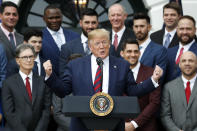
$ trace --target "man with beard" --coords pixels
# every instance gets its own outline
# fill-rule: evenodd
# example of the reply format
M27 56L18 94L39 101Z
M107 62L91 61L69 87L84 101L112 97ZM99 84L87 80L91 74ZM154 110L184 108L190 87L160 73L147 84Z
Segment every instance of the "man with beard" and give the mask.
M182 16L179 20L177 28L177 33L179 41L179 45L176 46L172 48L169 48L167 52L167 61L168 59L167 65L166 82L172 80L181 75L181 71L178 65L180 58L183 53L187 51L191 51L197 54L197 44L195 41L196 23L193 17L188 15L184 15L186 16Z
M177 36L176 29L178 21L181 15L181 9L180 5L176 2L172 2L167 4L163 7L163 22L164 20L165 27L160 30L159 30L155 32L150 35L151 40L161 45L162 45L167 48L170 48L174 46L178 45L179 41Z
M72 41L67 44L62 45L62 48L60 53L59 66L59 74L61 75L65 69L66 65L66 64L68 61L68 57L72 55L73 54L80 54L84 56L87 55L91 54L91 53L88 46L88 39L87 37L89 32L97 28L99 23L98 22L98 15L96 11L90 8L87 8L82 12L80 20L80 25L82 30L81 37L78 38Z
M163 124L167 131L196 131L197 129L196 122L197 124L197 118L196 120L197 112L196 113L197 105L197 97L196 99L197 92L197 79L196 81L197 73L197 59L196 55L192 52L191 51L187 51L181 56L179 66L181 70L182 74L182 75L171 81L164 86L163 94L161 98L161 119ZM184 27L184 30L190 29ZM184 38L180 38L182 39L186 39L186 37Z
M42 44L41 57L46 60L51 60L52 64L53 64L53 68L56 74L58 75L59 71L59 59L61 48L62 45L80 36L78 34L66 29L65 29L61 26L63 17L61 11L57 5L48 5L44 10L44 14L43 19L46 24L47 27L43 29L43 39Z
M140 62L145 65L153 68L157 65L159 65L164 71L165 74L166 67L166 63L167 59L166 54L167 52L165 48L164 47L157 44L150 40L149 33L149 32L151 29L150 21L150 17L147 15L142 13L138 13L134 15L133 22L133 30L138 42L140 46L140 49L141 55L139 59Z

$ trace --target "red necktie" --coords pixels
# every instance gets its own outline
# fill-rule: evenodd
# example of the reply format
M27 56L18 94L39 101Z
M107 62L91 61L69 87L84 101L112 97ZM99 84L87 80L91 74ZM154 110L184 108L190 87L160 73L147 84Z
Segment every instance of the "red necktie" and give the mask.
M32 100L32 95L30 87L29 77L27 77L26 80L26 87L30 100L31 102Z
M189 99L191 94L190 84L189 80L186 85L185 93L186 95L187 105L189 103Z
M117 50L118 42L118 35L116 33L114 36L114 40L113 44L115 48L115 50Z
M177 61L176 59L176 64L178 64L180 60L180 58L183 53L184 48L182 47L178 56Z
M100 92L101 92L101 88L102 82L101 84L102 80L101 81L102 74L100 66L98 66L95 77L94 84L94 88L93 86L95 93Z

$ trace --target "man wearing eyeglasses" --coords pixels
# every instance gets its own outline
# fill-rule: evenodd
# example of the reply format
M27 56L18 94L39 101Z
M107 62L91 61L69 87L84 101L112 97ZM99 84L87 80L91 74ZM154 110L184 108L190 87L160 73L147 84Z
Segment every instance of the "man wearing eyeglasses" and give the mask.
M50 92L49 88L47 88L42 77L39 76L32 72L32 71L34 64L35 55L36 55L34 48L31 45L27 44L20 44L16 49L16 61L19 66L19 73L16 74L10 77L3 82L2 93L2 103L6 121L6 126L5 126L8 131L46 131L49 119L50 111Z
M52 74L52 65L48 60L44 65L47 76L50 76L46 82L50 87L58 96L63 97L68 94L72 93L77 96L91 96L98 92L102 92L107 93L113 96L121 96L125 93L131 96L142 95L151 91L157 88L159 79L162 75L163 70L157 66L153 73L152 77L140 84L136 85L133 75L130 71L130 64L126 61L120 58L114 57L109 55L110 43L110 37L109 32L104 29L96 29L88 33L88 41L89 47L93 55L91 55L73 60L67 64L67 68L64 70L64 74L60 80ZM70 131L89 131L84 125L80 119L76 118L72 118L71 121ZM96 60L99 57L103 63L103 81L101 82L99 78L99 67ZM124 131L124 121L121 121L119 125L114 129L117 131ZM102 86L98 86L102 84Z

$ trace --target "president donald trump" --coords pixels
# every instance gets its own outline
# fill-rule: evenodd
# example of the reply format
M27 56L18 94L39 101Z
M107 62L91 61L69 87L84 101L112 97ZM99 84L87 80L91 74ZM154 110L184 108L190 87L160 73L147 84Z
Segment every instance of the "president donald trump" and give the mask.
M110 41L109 32L104 29L96 29L88 33L88 41L89 47L92 53L91 55L84 57L76 59L68 63L63 75L62 75L60 80L52 73L52 66L49 60L44 65L45 70L49 78L46 82L53 90L58 96L63 97L68 94L72 93L77 96L91 96L98 92L104 92L109 94L112 96L121 96L125 93L130 96L136 96L145 94L153 90L158 87L158 80L163 75L163 71L160 67L156 66L152 77L137 85L134 80L132 72L130 70L130 64L126 61L120 58L112 57L114 56L109 55ZM88 130L81 121L80 119L76 118L72 118L70 128L71 131L88 131ZM101 84L103 86L97 86L97 81L98 69L98 65L96 61L97 58L101 58L103 65L102 70L103 68L103 80ZM118 131L124 131L124 121L121 121L118 125L115 130Z

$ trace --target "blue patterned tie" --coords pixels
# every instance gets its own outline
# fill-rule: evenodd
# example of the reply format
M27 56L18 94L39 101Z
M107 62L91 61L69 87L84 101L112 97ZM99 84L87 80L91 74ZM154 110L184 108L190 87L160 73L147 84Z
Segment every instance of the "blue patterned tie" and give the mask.
M12 33L9 33L10 41L11 44L15 47L14 37Z
M168 48L168 47L170 43L170 37L171 37L170 33L167 33L165 42L164 43L164 47L167 48Z
M86 41L85 44L85 54L88 55L90 54L90 50L88 45L88 41Z

